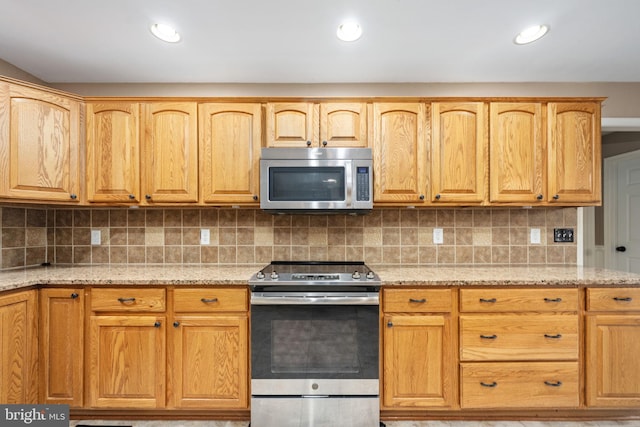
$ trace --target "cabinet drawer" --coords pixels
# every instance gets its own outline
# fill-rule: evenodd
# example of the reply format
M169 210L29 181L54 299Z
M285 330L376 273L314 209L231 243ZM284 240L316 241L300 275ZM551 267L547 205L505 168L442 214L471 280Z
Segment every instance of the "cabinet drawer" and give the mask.
M579 307L579 298L578 289L559 289L551 288L545 289L461 289L460 294L460 312L521 312L525 311L542 312L569 311L577 311Z
M460 348L461 360L469 361L542 360L578 360L578 315L517 315L460 315Z
M93 288L91 292L91 310L95 312L106 311L124 311L147 312L165 312L166 306L165 289L155 288L146 289L134 288L110 288L106 289L98 288Z
M587 310L594 311L640 311L640 288L595 288L591 289L587 289Z
M383 312L450 312L452 309L452 291L449 289L383 289Z
M554 362L550 363L461 363L461 408L504 408L579 407L579 366L577 362Z
M174 289L174 311L179 312L207 312L230 311L248 311L247 293L247 289L202 288L200 289Z

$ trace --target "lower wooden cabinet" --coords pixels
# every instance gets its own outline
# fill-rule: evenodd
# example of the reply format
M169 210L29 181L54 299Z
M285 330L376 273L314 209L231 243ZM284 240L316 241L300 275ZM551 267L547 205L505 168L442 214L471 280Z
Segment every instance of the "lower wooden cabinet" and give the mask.
M29 290L0 296L0 404L18 404L37 403L38 394L37 337L38 328L36 312L37 302L37 290Z
M39 291L40 335L39 351L40 357L40 393L39 402L45 404L66 404L73 408L83 407L84 379L84 359L83 355L84 341L84 288L44 288Z

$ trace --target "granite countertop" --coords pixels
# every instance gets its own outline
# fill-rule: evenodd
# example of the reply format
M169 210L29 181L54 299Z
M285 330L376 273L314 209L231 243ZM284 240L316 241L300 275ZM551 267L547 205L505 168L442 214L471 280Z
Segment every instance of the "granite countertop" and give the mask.
M611 270L566 266L554 266L550 265L530 266L406 266L372 265L371 268L378 273L382 280L383 285L426 286L506 286L511 285L534 286L640 286L640 275ZM0 291L15 289L36 285L67 285L72 286L95 285L130 285L134 286L153 285L246 285L250 276L265 265L221 266L192 266L186 265L156 266L109 265L104 266L52 267L30 268L0 272Z

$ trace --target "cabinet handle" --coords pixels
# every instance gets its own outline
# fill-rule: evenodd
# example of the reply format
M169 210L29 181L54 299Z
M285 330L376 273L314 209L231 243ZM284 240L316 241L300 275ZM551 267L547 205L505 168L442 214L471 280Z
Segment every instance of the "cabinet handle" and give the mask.
M478 300L482 303L496 303L497 301L497 299L496 298L484 299L486 298L481 298Z
M536 197L537 200L543 200L543 198L544 198L542 194L538 194Z
M77 195L75 194L70 194L70 198L73 200L76 200L77 199Z
M161 326L161 322L160 321L156 321L153 326L157 328L159 328Z
M323 141L322 144L323 146L327 146L328 142L327 141Z
M119 302L124 304L127 303L131 303L135 302L136 298L134 297L126 298L122 298L122 297L117 299Z
M562 383L561 381L550 382L552 381L544 381L544 384L548 386L555 387L559 387L563 384Z
M553 335L549 334L544 334L545 339L546 338L553 339L559 339L563 336L561 334L557 334Z
M152 196L148 194L146 194L145 197L146 200L151 200Z
M411 303L426 303L427 301L427 299L426 298L418 299L410 298L409 301Z
M553 197L554 200L557 200L561 197L557 194L555 194Z
M562 298L544 298L544 301L548 303L558 303L562 301Z
M218 298L209 298L211 299L205 298L201 298L201 302L206 303L204 304L218 302Z
M305 142L307 143L306 144L307 146L311 146L312 144L313 143L309 140Z
M633 299L630 297L613 297L613 300L620 302L631 302Z
M387 322L387 327L393 327L393 323L390 321Z
M74 292L74 294L73 292L70 296L71 299L75 299L79 297L79 294Z
M436 200L440 200L441 199L441 195L440 194L436 194L435 197Z
M497 382L494 381L491 383L480 382L480 385L484 387L493 388L497 386L498 385Z
M135 199L135 196L133 194L129 194L128 198L131 200Z
M482 335L481 333L480 338L483 339L488 339L493 340L497 339L497 335L493 334L494 335Z
M174 321L173 324L174 328L176 328L180 326L180 322L176 321Z

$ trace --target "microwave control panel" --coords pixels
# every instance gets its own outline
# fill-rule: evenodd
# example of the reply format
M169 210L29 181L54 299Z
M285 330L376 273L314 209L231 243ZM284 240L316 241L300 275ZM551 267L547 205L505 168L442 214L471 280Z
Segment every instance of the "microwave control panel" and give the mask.
M357 166L356 175L356 189L357 187L356 196L356 201L370 201L370 174L368 166Z

